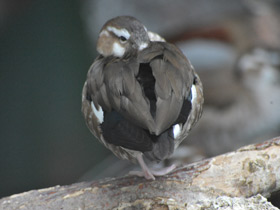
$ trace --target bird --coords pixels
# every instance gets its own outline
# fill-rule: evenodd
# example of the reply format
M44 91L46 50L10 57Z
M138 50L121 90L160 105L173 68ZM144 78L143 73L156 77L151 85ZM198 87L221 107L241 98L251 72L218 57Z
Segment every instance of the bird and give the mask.
M197 122L201 116L204 101L202 84L192 65L179 48L168 42L158 34L150 31L137 19L131 16L118 16L107 21L100 30L96 47L99 54L89 68L82 92L82 112L87 126L93 135L118 158L127 160L139 164L143 171L135 171L130 174L146 178L148 180L155 180L156 176L166 175L175 169L175 165L157 170L148 167L145 160L159 162L169 157L179 145L188 135L191 129Z

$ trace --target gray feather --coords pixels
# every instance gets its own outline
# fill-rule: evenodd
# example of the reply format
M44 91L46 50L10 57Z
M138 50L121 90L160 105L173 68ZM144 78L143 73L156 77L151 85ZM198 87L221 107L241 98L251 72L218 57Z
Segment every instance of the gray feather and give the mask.
M168 80L167 75L165 69L165 64L162 60L158 59L154 59L150 64L151 68L152 68L154 77L156 78L155 91L156 95L163 99L167 99L171 94L171 86Z
M163 100L160 98L158 98L157 102L156 121L157 131L156 129L156 134L158 134L162 132L172 125L176 120L178 117L182 107L183 101L182 99L178 99L173 93L167 100Z

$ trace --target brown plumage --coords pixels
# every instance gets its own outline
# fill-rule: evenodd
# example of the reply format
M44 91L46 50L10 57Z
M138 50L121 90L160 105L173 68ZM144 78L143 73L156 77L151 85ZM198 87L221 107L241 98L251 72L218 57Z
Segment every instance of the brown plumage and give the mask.
M177 146L186 138L193 125L197 122L201 115L203 102L202 85L190 62L176 46L166 42L159 36L147 31L143 24L134 18L127 16L122 16L109 20L101 29L97 45L97 49L100 54L89 69L82 95L82 109L87 125L93 134L109 149L120 158L129 160L133 162L139 162L143 170L143 174L139 172L134 174L143 175L148 179L154 179L154 175L162 175L171 171L175 167L171 167L161 171L153 171L148 169L143 160L143 155L149 159L159 161L169 157ZM157 36L159 41L153 40Z

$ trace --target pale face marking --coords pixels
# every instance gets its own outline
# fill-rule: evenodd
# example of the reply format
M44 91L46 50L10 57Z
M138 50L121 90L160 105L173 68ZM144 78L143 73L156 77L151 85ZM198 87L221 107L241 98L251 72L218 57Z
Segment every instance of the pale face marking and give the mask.
M116 42L113 44L112 53L112 54L116 56L117 57L121 57L123 56L125 52L125 48L120 45L120 44Z
M92 103L94 102L91 102L91 106L94 113L98 120L98 121L100 124L103 123L104 119L104 113L100 105L98 110L96 109L94 104Z
M114 33L117 37L121 37L122 36L126 38L128 40L130 38L130 34L127 30L123 28L124 29L118 29L114 27L110 26L109 27L108 25L107 30Z
M177 124L173 126L173 134L175 140L180 134L182 130L182 125L181 124Z

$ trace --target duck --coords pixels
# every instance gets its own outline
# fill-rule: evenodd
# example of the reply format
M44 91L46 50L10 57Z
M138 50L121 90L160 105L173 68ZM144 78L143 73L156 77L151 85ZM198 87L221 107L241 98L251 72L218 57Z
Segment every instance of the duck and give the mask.
M120 159L125 159L140 165L143 171L134 171L129 174L140 176L153 181L156 176L163 176L176 169L175 165L155 170L147 167L146 160L160 162L170 157L182 141L186 139L190 131L201 117L204 99L202 83L193 66L179 48L168 42L158 34L150 31L138 20L131 16L118 16L107 21L100 30L97 42L97 50L99 54L90 67L82 91L82 112L87 126L93 135L107 148Z

